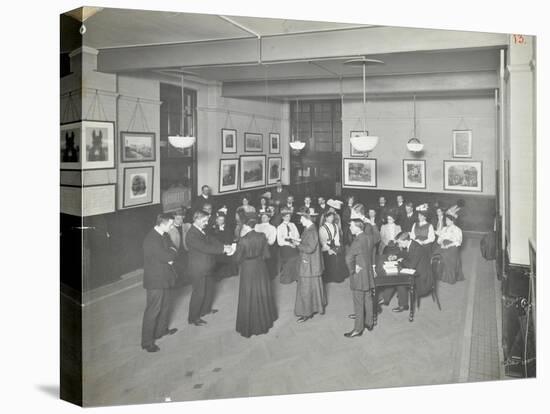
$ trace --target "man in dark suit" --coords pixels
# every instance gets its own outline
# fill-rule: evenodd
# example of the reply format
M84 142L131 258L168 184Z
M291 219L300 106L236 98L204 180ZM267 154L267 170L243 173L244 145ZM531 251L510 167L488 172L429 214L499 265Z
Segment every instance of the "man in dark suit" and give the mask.
M401 219L407 215L405 206L404 197L400 194L399 193L396 197L396 206L394 210L394 214L396 215L396 223L400 225L401 223Z
M370 331L373 326L373 299L372 292L375 287L374 280L373 262L372 262L374 246L373 233L368 234L364 232L366 223L359 219L352 219L350 223L350 231L354 237L351 245L346 254L346 262L350 275L350 287L352 291L355 318L355 325L353 330L344 334L345 337L351 338L362 335L365 327Z
M203 185L201 188L201 194L196 197L196 198L193 202L191 208L191 213L193 213L200 210L204 210L204 204L209 203L212 207L213 209L213 202L211 194L211 188L207 185Z
M278 208L281 208L286 204L289 194L288 190L284 189L282 184L280 180L279 180L276 185L276 189L272 192L272 196L271 194L273 204Z
M209 217L207 213L201 210L197 210L193 216L193 224L186 235L186 243L188 250L188 272L192 280L192 291L189 309L188 322L197 326L205 325L207 323L201 318L208 314L217 312L217 310L212 308L215 287L214 274L216 263L216 256L230 251L230 246L225 246L220 242L206 233Z
M379 197L379 204L376 210L377 212L377 216L381 223L385 225L387 218L387 214L388 214L390 210L388 206L386 204L386 199L384 196L380 196L382 197Z
M415 214L414 211L412 202L407 202L405 205L405 215L400 218L400 222L401 230L405 232L410 232L412 229L413 224L415 223L417 219Z
M160 214L157 218L155 227L149 232L143 242L144 264L143 286L146 290L146 307L143 318L141 347L148 352L159 352L159 348L154 341L166 335L171 335L177 332L176 328L169 329L170 288L174 286L176 279L176 275L172 265L177 255L177 250L165 236L173 224L173 216L168 214Z

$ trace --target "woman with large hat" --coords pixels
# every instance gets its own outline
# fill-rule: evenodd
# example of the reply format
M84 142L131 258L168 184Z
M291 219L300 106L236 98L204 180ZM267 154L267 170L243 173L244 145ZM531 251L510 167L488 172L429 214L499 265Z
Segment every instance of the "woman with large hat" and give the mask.
M280 212L280 217L282 221L277 228L277 242L279 246L281 273L280 282L284 284L289 284L297 280L299 255L298 251L296 248L296 241L299 241L299 234L296 225L291 221L292 211L283 207Z
M462 243L462 231L455 223L457 219L456 215L450 213L446 213L445 218L446 226L439 232L439 236L437 242L438 246L435 251L435 254L439 253L441 257L442 267L440 280L447 283L453 284L457 281L461 281L465 280L462 268L460 253L460 247Z

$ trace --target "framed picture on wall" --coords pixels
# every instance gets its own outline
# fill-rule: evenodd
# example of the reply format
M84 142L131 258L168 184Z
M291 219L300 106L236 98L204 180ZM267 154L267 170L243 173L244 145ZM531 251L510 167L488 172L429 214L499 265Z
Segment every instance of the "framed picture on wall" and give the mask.
M238 190L238 179L239 163L239 159L220 159L219 174L219 193Z
M367 159L343 159L343 180L344 186L355 187L377 187L377 159Z
M280 134L278 133L270 133L269 136L269 153L272 154L280 154Z
M156 156L155 151L155 133L143 132L120 132L121 140L121 162L140 162L155 161Z
M453 130L453 158L472 158L472 130Z
M403 188L426 188L426 160L417 160L403 159Z
M244 133L244 142L245 152L263 152L263 134L255 133Z
M273 157L268 159L268 185L273 184L281 180L282 174L282 157Z
M74 122L72 123L62 124L60 128L60 169L81 169L81 150L82 146L81 141L81 134L82 122Z
M482 192L482 161L445 161L444 162L444 190L451 191L461 191Z
M106 121L82 121L82 138L83 142L82 167L83 170L96 169L105 169L114 168L115 164L114 122Z
M240 185L241 189L245 189L264 186L266 185L265 174L265 169L266 155L258 155L254 156L240 156Z
M123 175L123 208L131 207L141 205L150 204L153 202L154 174L154 166L148 166L146 167L130 167L124 168Z
M237 153L237 131L234 129L227 129L223 128L221 131L222 147L222 153Z
M350 142L350 156L353 157L362 157L364 158L368 157L368 152L359 151L355 149L354 148ZM350 138L354 137L361 136L363 135L363 131L350 131ZM366 130L367 134L368 136L368 130L367 132Z

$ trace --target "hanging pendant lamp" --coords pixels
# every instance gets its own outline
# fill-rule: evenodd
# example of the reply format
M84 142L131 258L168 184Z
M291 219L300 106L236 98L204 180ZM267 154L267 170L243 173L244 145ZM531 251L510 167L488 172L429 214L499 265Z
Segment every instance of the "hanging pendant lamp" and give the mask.
M419 139L418 140L416 129L416 98L414 95L413 100L413 117L414 121L413 132L413 137L408 140L407 145L408 150L414 153L418 153L422 151L424 147L424 143L423 145Z
M355 136L350 138L350 142L354 149L361 152L370 152L375 148L379 141L379 137L374 135L368 135L366 124L366 67L367 65L382 64L385 62L375 59L369 59L364 56L363 57L346 61L343 64L355 66L362 66L363 94L363 114L362 121L363 131Z
M182 73L181 80L181 87L182 101L181 103L182 107L181 130L181 134L168 136L169 143L174 147L181 150L188 148L193 146L196 140L194 134L189 136L185 136L185 130L184 126L185 118L185 106L184 83L184 76Z
M295 139L294 134L292 137L292 141L288 142L292 150L295 155L298 155L303 148L305 147L306 143L298 139ZM298 137L299 135L299 127L300 129L299 121L298 100L296 100L296 116L297 120L296 125L296 130Z

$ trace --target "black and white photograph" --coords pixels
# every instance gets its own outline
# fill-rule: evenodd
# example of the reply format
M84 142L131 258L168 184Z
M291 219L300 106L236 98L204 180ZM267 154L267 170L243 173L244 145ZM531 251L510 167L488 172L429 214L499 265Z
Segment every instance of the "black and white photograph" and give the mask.
M268 160L268 185L273 184L281 180L282 174L282 157L269 157Z
M256 156L240 156L240 185L241 189L253 188L266 185L265 173L266 165L266 155L258 155Z
M419 160L403 159L403 188L426 188L426 160Z
M82 137L83 141L82 170L95 169L103 169L114 168L115 163L114 122L98 121L82 121Z
M221 130L222 148L222 153L237 153L237 130L233 129L225 129L225 128Z
M538 54L536 33L517 34L514 27L498 32L481 25L472 29L438 27L438 23L388 24L371 16L371 4L349 6L356 22L315 18L316 5L299 18L294 9L278 5L278 16L263 17L253 8L231 14L221 9L206 13L182 3L167 11L86 6L62 14L59 66L59 117L49 117L61 140L52 160L61 190L59 225L51 235L61 246L52 291L61 307L60 353L51 356L62 399L83 407L178 403L182 411L194 409L191 402L214 405L223 399L223 411L280 396L301 402L340 398L337 410L386 412L424 410L453 411L454 403L487 381L509 400L523 400L523 388L537 380L537 289L536 266L537 234L536 118ZM17 320L18 329L6 329L7 354L21 345L19 332L38 328ZM286 409L290 412L317 411L309 402ZM457 385L453 398L439 398L440 390ZM28 354L45 344L38 330ZM504 412L532 412L517 402ZM31 361L20 371L21 375L35 375ZM404 410L396 405L402 399L411 405ZM490 408L474 406L471 411L491 412ZM363 402L347 402L359 392ZM458 3L453 12L464 12ZM411 403L420 394L423 402Z
M127 132L125 131L120 133L122 146L121 159L122 162L138 162L155 161L156 148L155 137L155 133L139 132Z
M148 204L152 203L154 183L153 179L154 167L150 166L151 167L128 167L124 168L124 179L123 183L124 187L123 194L123 207L131 207L139 205Z
M272 154L280 154L281 151L280 146L280 134L278 133L269 133L269 153Z
M453 135L452 148L453 158L472 158L472 130L454 130Z
M250 133L246 132L248 133L244 133L244 144L245 152L263 152L263 134L257 133Z
M376 168L377 164L377 159L343 159L343 170L344 186L357 187L377 187L377 172Z
M220 174L219 185L219 193L238 190L238 181L239 177L238 173L239 169L239 159L220 159L219 176Z
M444 161L444 190L451 191L465 191L482 192L482 161Z

